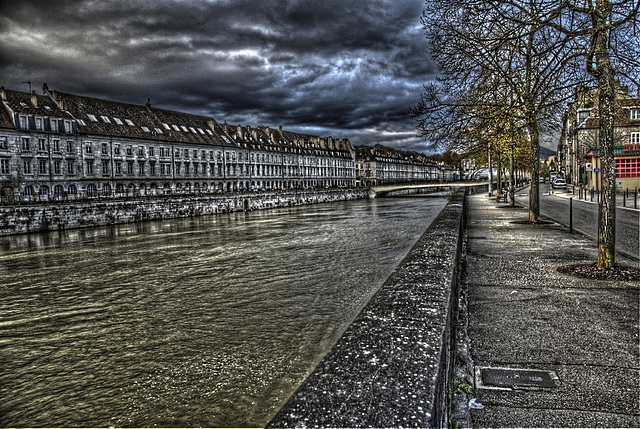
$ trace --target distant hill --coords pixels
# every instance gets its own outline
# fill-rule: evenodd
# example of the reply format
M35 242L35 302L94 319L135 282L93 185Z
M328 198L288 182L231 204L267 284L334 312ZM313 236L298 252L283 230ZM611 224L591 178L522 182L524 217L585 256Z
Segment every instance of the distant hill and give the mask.
M557 155L557 151L541 146L540 149L540 159L547 159L551 156Z

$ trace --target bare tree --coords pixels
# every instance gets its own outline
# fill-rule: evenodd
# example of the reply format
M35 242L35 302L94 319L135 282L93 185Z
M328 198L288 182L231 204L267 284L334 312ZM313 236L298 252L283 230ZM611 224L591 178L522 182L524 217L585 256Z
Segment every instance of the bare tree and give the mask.
M426 138L442 143L442 130L449 130L449 139L465 133L458 128L467 125L463 114L486 109L513 117L527 133L531 154L530 164L532 183L529 205L529 220L539 222L539 136L542 127L558 115L561 102L570 98L576 77L576 50L568 36L545 24L557 10L549 7L541 0L531 0L518 2L444 0L427 0L422 20L432 56L443 73L439 81L426 87L420 102L411 112L418 121L418 132Z
M557 21L553 23L558 30L577 38L586 34L588 41L588 49L585 54L587 72L597 79L599 91L599 146L601 154L602 176L602 205L599 211L598 246L597 266L603 268L613 268L615 264L615 191L614 127L615 119L616 91L615 87L616 73L612 59L617 63L618 69L625 76L637 81L628 71L632 71L635 66L637 72L638 65L637 56L632 55L638 52L637 45L639 36L636 32L638 11L640 6L640 1L628 1L589 0L563 3L564 11L572 19L564 24ZM616 53L612 58L612 47Z

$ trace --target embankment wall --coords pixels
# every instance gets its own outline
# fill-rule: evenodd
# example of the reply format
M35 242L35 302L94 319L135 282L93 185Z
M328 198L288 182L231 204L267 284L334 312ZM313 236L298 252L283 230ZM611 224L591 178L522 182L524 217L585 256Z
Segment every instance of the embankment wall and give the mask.
M451 326L457 304L457 293L460 273L464 223L464 191L459 190L379 290L367 304L331 350L267 426L271 428L294 427L448 427L449 411L448 395L451 390L454 346Z
M355 189L300 191L244 194L223 196L200 196L196 195L184 196L152 196L123 200L110 199L56 203L52 202L39 204L0 206L0 236L52 230L60 230L174 218L189 217L229 212L253 210L330 202L364 198L368 198L368 188Z

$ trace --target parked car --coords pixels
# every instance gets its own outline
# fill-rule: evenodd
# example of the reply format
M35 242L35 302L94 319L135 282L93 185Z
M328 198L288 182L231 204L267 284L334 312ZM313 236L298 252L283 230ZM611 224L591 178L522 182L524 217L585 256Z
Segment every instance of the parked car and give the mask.
M565 180L560 178L556 178L554 182L552 184L552 189L562 188L566 189L567 187L566 181Z

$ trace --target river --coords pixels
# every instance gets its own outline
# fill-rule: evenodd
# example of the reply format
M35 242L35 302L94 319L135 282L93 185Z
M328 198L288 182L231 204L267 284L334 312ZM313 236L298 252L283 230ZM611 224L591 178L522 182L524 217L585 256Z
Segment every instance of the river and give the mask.
M444 206L447 199L416 196L354 201L114 226L0 238L0 426L119 427L263 427L323 357Z

